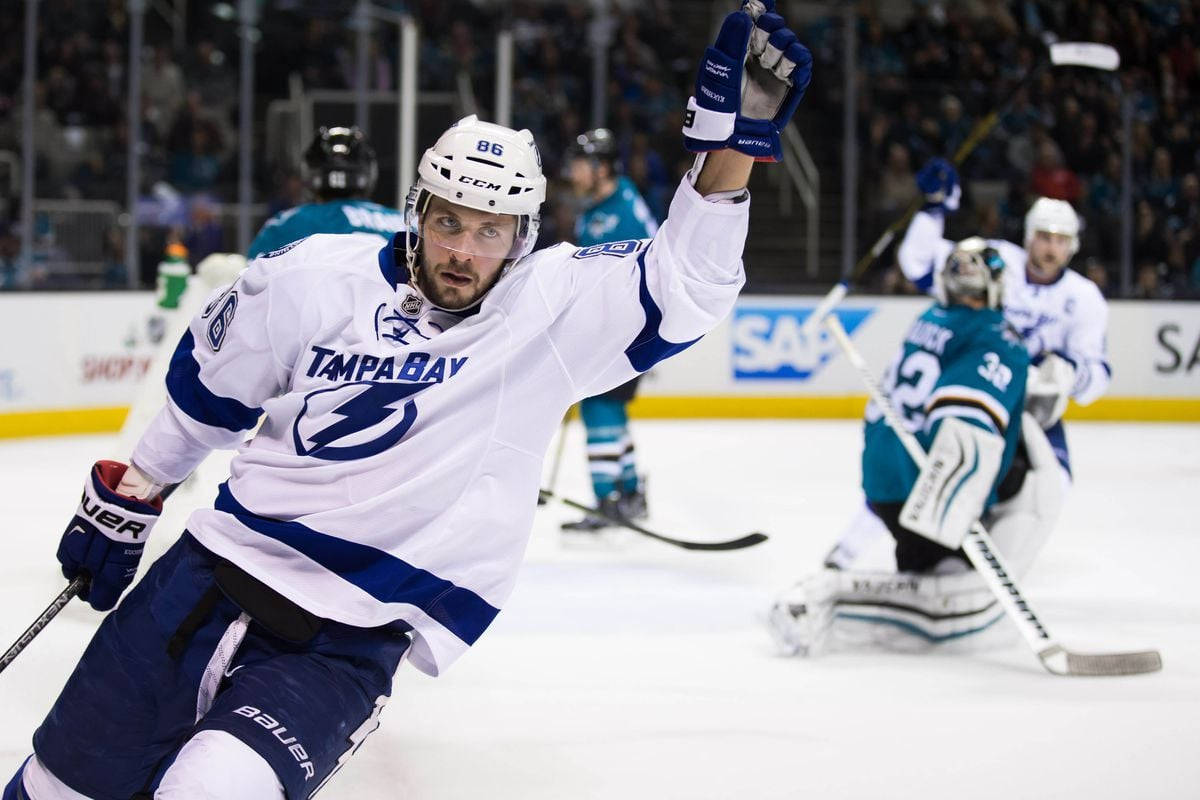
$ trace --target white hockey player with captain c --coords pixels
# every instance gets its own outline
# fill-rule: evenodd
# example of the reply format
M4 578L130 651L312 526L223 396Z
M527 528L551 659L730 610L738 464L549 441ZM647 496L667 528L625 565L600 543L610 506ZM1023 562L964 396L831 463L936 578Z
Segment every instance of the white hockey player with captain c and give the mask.
M1079 247L1079 219L1068 202L1038 197L1026 215L1024 247L1002 240L986 240L998 251L1007 265L1003 314L1021 336L1032 359L1054 353L1072 362L1076 376L1070 388L1070 397L1084 406L1104 395L1112 377L1106 354L1107 304L1095 283L1066 266ZM944 237L946 207L932 206L916 213L897 252L897 259L906 277L924 291L932 285L933 265L945 262L955 244ZM1030 248L1036 248L1038 257L1030 260Z

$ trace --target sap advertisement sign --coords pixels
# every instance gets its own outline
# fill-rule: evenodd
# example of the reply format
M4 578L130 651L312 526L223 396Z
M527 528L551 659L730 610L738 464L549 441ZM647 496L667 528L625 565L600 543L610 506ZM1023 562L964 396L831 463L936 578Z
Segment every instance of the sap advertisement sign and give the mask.
M732 329L732 355L733 375L736 380L782 380L807 381L836 355L837 344L823 327L811 338L804 335L803 324L817 306L812 305L779 306L739 306L735 308ZM874 313L873 308L836 309L836 315L849 335Z

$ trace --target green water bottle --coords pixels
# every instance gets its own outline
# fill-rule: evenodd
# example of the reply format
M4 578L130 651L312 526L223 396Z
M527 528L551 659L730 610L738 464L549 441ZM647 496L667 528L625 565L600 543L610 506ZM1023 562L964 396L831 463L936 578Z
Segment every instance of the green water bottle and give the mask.
M163 261L158 264L156 286L158 307L165 309L177 309L186 288L191 269L187 259L187 248L180 242L172 242L167 246Z

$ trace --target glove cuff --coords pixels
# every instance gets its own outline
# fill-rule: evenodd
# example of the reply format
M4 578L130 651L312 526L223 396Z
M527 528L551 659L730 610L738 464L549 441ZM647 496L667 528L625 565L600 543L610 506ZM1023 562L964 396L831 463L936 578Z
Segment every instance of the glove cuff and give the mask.
M96 463L85 485L80 504L76 512L77 522L86 521L110 540L127 543L144 543L161 512L162 502L157 497L152 503L118 494L113 487L118 485L127 465L111 461L101 461Z
M721 112L704 108L698 104L696 99L693 95L688 101L684 125L682 130L689 150L700 152L723 148L727 139L733 134L737 117L736 112Z

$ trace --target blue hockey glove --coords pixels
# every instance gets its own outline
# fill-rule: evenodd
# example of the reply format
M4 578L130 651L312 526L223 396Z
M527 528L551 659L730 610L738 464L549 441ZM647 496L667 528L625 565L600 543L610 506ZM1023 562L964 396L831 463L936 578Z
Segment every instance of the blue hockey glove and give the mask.
M113 607L134 576L148 536L162 509L162 499L141 500L119 494L115 491L128 467L122 463L102 460L95 463L85 485L80 505L62 537L57 553L65 577L72 579L82 573L90 577L90 584L81 595L96 610L105 611Z
M925 199L925 210L940 210L944 212L952 212L958 209L961 196L961 188L956 169L952 163L942 158L932 158L918 172L916 178L918 187Z
M698 72L694 94L689 100L683 129L685 145L691 152L706 152L721 149L733 149L762 161L780 161L782 157L780 134L794 113L811 80L812 55L774 10L774 0L747 0L740 10L726 17L713 46L707 47Z

